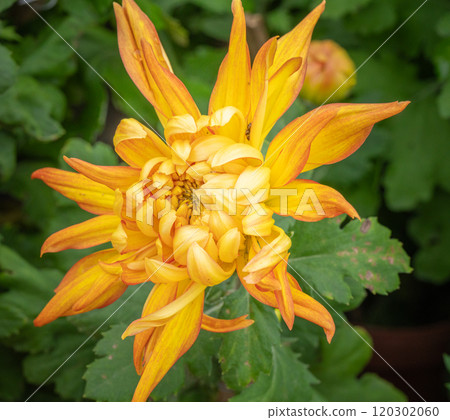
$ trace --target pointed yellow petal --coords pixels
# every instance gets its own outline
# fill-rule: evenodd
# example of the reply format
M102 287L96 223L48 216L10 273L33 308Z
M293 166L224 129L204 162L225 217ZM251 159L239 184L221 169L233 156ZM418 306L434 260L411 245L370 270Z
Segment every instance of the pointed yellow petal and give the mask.
M111 302L113 298L117 299L125 290L127 286L122 283L119 276L113 275L106 272L97 264L88 268L78 265L72 272L69 278L63 280L64 284L58 287L56 294L49 302L34 321L35 326L41 326L53 321L60 317L88 311L97 307L102 307ZM73 309L77 302L84 299L88 294L91 299L86 304L95 303L87 307L80 307ZM119 285L119 291L115 286ZM89 265L93 260L89 260Z
M94 181L105 185L114 190L118 189L125 192L130 186L139 180L140 171L137 169L125 166L99 166L74 158L63 157L66 163L78 172L84 175Z
M198 110L183 84L173 75L171 66L153 24L132 0L125 0L122 7L114 3L118 30L118 39L121 58L129 75L141 92L154 106L163 125L173 116L188 113L195 116L199 116ZM180 113L176 98L172 96L173 89L179 96L184 95L187 100ZM166 81L170 82L172 86L167 87Z
M141 378L133 396L133 401L146 401L151 392L177 360L190 348L197 338L201 326L204 296L202 293L193 301L182 310L165 325L163 329L151 350L150 356L146 362L146 365Z
M109 262L116 261L119 256L116 250L112 249L107 249L105 250L99 251L88 255L80 260L71 267L62 280L58 286L54 291L57 292L64 287L69 283L80 275L88 270L94 266L100 261L104 261Z
M250 58L246 38L246 26L244 12L242 5L241 0L233 0L232 5L232 9L234 17L230 37L229 50L220 67L217 80L211 96L209 107L209 114L227 106L232 106L238 108L245 117L248 114L250 105L249 95L250 79Z
M176 299L168 304L152 313L132 322L125 331L122 336L123 339L129 336L135 335L149 328L161 326L166 324L182 310L187 307L201 295L202 296L206 286L193 282L190 285L185 291L185 292Z
M298 220L311 222L334 217L344 213L348 214L352 218L359 217L356 211L345 199L340 193L332 188L310 180L304 180L298 179L277 190L279 194L271 197L266 201L266 205L278 214L285 216L291 216Z
M143 308L142 315L143 317L163 307L176 298L177 284L156 284L151 290ZM150 338L156 339L159 334L154 334L156 328L151 328L136 335L134 339L133 350L133 358L136 370L139 375L141 375L145 366L144 353L147 347L153 343L149 343Z
M388 118L401 112L410 102L396 102L381 104L332 104L324 106L336 112L336 116L321 130L312 143L307 163L303 169L303 172L325 164L329 164L341 161L356 151L363 143L369 134L374 124L384 119ZM304 135L302 129L300 135ZM315 113L312 110L310 114Z
M200 112L188 91L182 82L169 70L162 65L158 60L154 50L149 42L142 40L141 45L148 68L154 83L153 93L156 103L152 103L168 120L173 117L187 114L191 115L194 119L200 118ZM166 123L162 121L163 125Z
M310 296L299 290L292 288L291 290L294 303L294 307L295 315L321 326L324 330L328 341L330 343L335 331L335 325L332 317L325 307ZM292 276L288 272L288 276Z
M51 235L43 244L41 250L41 257L44 253L53 252L57 252L68 249L84 249L110 241L112 233L114 232L120 222L120 218L114 215L102 215L59 231Z
M325 8L325 0L314 9L293 29L277 40L277 48L273 59L273 63L269 70L269 79L288 61L293 58L299 58L302 60L300 68L296 72L294 76L288 82L285 87L285 93L290 96L290 102L287 106L286 110L296 98L302 86L306 71L307 61L307 57L313 30L320 16L323 12ZM280 114L277 119L281 116Z
M218 333L232 332L237 330L246 328L254 323L254 321L250 319L246 319L248 315L244 315L240 317L233 319L219 319L211 317L203 313L201 328L207 331Z
M326 126L336 115L337 109L324 106L314 111L317 113L310 112L294 120L281 130L275 137L270 144L266 156L265 165L271 169L271 186L276 187L284 185L295 179L305 166L309 156L311 144Z
M43 168L34 172L31 177L33 179L40 179L49 186L68 198L75 201L82 209L94 214L102 215L105 214L113 214L113 207L115 199L115 194L113 190L99 183L92 181L83 175L53 168Z
M316 23L324 9L325 1L317 7L291 31L276 41L276 48L271 45L266 47L267 51L262 50L261 55L255 62L257 69L254 73L256 87L252 93L252 102L256 104L255 95L260 94L261 99L258 103L254 116L256 125L258 129L251 138L252 144L256 147L260 148L264 139L275 123L291 105L297 97L301 89L306 72L306 59L310 43L312 32ZM262 87L261 81L264 67L265 71L264 77L266 86Z
M290 285L289 283L287 269L287 258L277 265L273 273L274 277L279 281L281 288L280 290L275 290L274 294L276 298L280 312L286 324L290 330L292 329L295 317L294 308L294 303Z
M138 168L142 168L146 163L150 159L163 156L170 158L171 152L167 145L152 131L134 119L123 119L119 124L116 130L113 141L117 154L127 163L131 166Z

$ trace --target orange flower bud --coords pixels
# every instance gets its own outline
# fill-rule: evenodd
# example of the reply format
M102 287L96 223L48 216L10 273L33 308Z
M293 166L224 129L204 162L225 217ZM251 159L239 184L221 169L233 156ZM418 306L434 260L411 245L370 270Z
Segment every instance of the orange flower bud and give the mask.
M300 95L311 102L320 104L330 99L334 102L342 100L349 95L351 89L356 83L355 66L346 50L333 41L329 40L312 41L310 47L307 62L307 70L302 90Z

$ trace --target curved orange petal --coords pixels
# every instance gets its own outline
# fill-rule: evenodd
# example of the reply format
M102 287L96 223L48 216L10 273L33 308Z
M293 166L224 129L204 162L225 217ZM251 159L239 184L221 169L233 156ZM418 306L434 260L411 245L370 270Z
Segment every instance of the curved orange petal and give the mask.
M168 371L175 363L194 343L198 335L201 326L204 296L204 292L193 301L185 307L177 314L165 325L161 327L162 331L155 341L140 380L134 394L133 401L146 401L152 391Z
M148 296L142 311L142 318L160 309L176 298L178 284L171 283L173 284L158 284L153 287ZM149 341L153 334L156 328L150 328L136 335L135 334L133 346L133 358L135 367L138 374L141 375L145 366L146 361L144 357L146 347L150 345Z
M276 122L292 104L297 97L301 89L306 72L306 59L313 30L318 19L323 11L326 3L322 2L292 30L285 35L278 39L272 61L267 73L268 87L268 96L267 109L265 110L264 127L262 131L262 139L266 136Z
M152 131L134 119L122 119L116 130L113 140L116 152L126 163L135 168L142 168L149 159L165 156L170 159L171 152L168 146Z
M315 115L310 112L300 117L295 119L280 131L275 137L270 144L266 154L265 166L271 168L271 180L270 182L272 187L282 186L295 179L302 170L308 160L311 144L326 126L336 115L337 109L324 106L317 109Z
M53 168L42 168L34 172L31 177L33 179L40 179L49 186L68 198L75 201L83 209L91 213L100 215L105 214L114 214L113 207L115 198L115 194L113 190L99 183L93 181L81 174L76 173Z
M57 252L68 249L83 249L98 245L110 241L111 235L117 227L121 219L114 215L102 215L64 229L57 232L48 237L42 246L41 251L41 256L46 253L51 252Z
M111 302L113 298L117 299L128 287L121 282L119 275L115 275L107 272L97 263L75 277L71 278L70 281L65 281L63 287L59 287L55 295L47 304L34 321L34 326L42 326L60 317L89 311L96 308L102 307ZM77 303L79 303L76 309Z
M288 278L287 267L287 260L283 260L275 267L273 274L275 278L279 281L281 288L280 290L274 290L274 294L277 301L280 312L288 328L291 330L293 326L295 317L294 304L292 293Z
M153 48L147 41L142 40L141 45L148 68L154 82L153 93L157 104L153 104L156 108L161 110L167 120L173 117L187 114L192 116L195 120L199 118L201 114L197 106L183 83L169 70L160 64ZM165 121L161 122L165 125Z
M334 111L336 115L320 132L311 144L309 156L306 164L302 171L303 172L310 170L325 164L330 164L338 162L344 159L356 151L363 143L369 134L374 124L380 121L400 113L409 103L408 101L379 104L331 104L321 107ZM308 114L311 114L311 118L316 118L315 109ZM300 129L299 136L304 135L304 130Z
M335 331L335 325L332 317L325 307L310 296L302 292L299 287L295 287L294 284L298 284L291 274L287 273L290 288L294 305L294 315L314 323L323 328L328 341L330 343ZM257 285L246 283L244 275L246 274L241 271L245 263L245 259L240 260L237 265L237 272L242 284L249 294L262 303L278 309L278 302L273 291L263 291L258 289Z
M114 3L117 24L119 49L122 60L129 75L141 92L155 108L163 126L172 116L190 113L194 116L199 116L199 112L194 102L188 93L186 97L188 99L187 106L180 114L174 113L172 98L165 93L159 84L161 78L170 79L177 88L178 93L186 94L186 89L179 79L173 75L171 66L154 26L150 20L139 8L133 0L124 0L122 7ZM149 61L149 51L145 52L145 44L153 51Z
M217 80L210 98L209 109L209 114L227 106L232 106L239 109L246 118L250 108L250 72L251 70L249 53L246 38L246 27L244 11L242 5L241 0L233 0L232 5L232 10L234 17L230 37L228 52L221 64L218 74Z
M116 250L112 249L106 249L88 255L80 260L71 267L55 290L54 289L55 293L62 289L69 283L88 270L99 263L99 261L110 262L115 261L119 256Z
M219 333L224 333L246 328L254 323L254 320L246 319L248 315L244 315L240 317L232 319L219 319L211 317L203 313L201 328L207 331Z
M355 209L345 199L339 192L330 187L323 185L311 180L297 179L281 188L271 190L272 195L265 204L275 212L283 216L291 216L298 220L311 222L334 217L344 213L348 214L352 218L359 217Z
M100 166L92 164L76 158L69 158L65 156L64 157L65 162L75 170L94 181L105 185L114 190L119 189L122 191L126 191L131 185L139 181L140 172L139 169L126 166Z
M295 315L321 326L324 330L328 341L330 343L335 331L335 325L332 317L326 308L310 296L299 290L294 288L291 289L294 305ZM292 275L288 272L288 276L292 277Z

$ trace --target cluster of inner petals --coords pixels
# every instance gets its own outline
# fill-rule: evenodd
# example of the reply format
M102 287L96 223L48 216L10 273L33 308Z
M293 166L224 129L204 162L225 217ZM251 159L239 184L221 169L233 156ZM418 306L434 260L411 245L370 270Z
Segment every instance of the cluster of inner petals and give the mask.
M286 256L291 243L283 231L274 227L273 212L263 204L268 199L270 184L270 169L264 166L264 160L261 152L249 144L247 126L240 111L232 107L227 107L196 121L189 115L176 117L168 121L165 134L171 155L152 157L142 166L139 180L117 195L115 208L122 221L112 238L112 244L122 255L132 249L128 242L137 241L141 244L141 257L139 261L134 260L126 267L132 270L144 267L150 281L157 283L168 283L191 280L204 286L213 286L229 278L236 268L237 257L245 255L250 262L243 267L247 282L258 283Z

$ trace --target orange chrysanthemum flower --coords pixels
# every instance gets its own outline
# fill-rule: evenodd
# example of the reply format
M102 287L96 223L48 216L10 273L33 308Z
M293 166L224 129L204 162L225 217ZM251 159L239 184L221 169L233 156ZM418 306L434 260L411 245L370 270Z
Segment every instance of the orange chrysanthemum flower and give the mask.
M243 285L254 298L279 310L290 329L296 315L321 326L330 341L335 329L332 317L322 305L303 292L295 279L286 270L291 241L283 230L274 225L273 213L291 216L302 221L315 221L345 213L352 217L359 217L354 208L334 189L309 180L298 179L299 174L322 165L341 161L360 147L376 122L399 113L408 103L326 105L292 121L271 142L265 160L260 150L265 138L275 123L298 96L306 71L306 58L313 28L324 9L324 2L284 37L269 39L259 51L251 67L247 44L244 12L240 0L233 0L232 9L234 16L228 52L220 67L216 84L211 95L208 115L202 115L182 82L175 76L152 23L132 0L123 0L123 6L115 5L120 53L128 74L155 109L164 128L166 143L152 131L134 119L125 119L119 124L114 139L115 151L130 166L100 167L71 157L64 159L77 173L50 168L39 169L33 175L97 216L51 235L43 244L42 253L84 248L111 242L112 248L94 253L82 259L71 268L58 287L55 295L35 320L35 325L42 326L60 317L82 313L108 305L118 299L128 286L151 281L154 285L143 308L142 316L128 327L123 336L134 336L134 364L141 378L134 395L134 401L144 401L173 364L192 346L201 328L217 332L227 332L247 327L253 323L244 316L231 320L219 320L203 314L204 290L228 279L236 270Z

